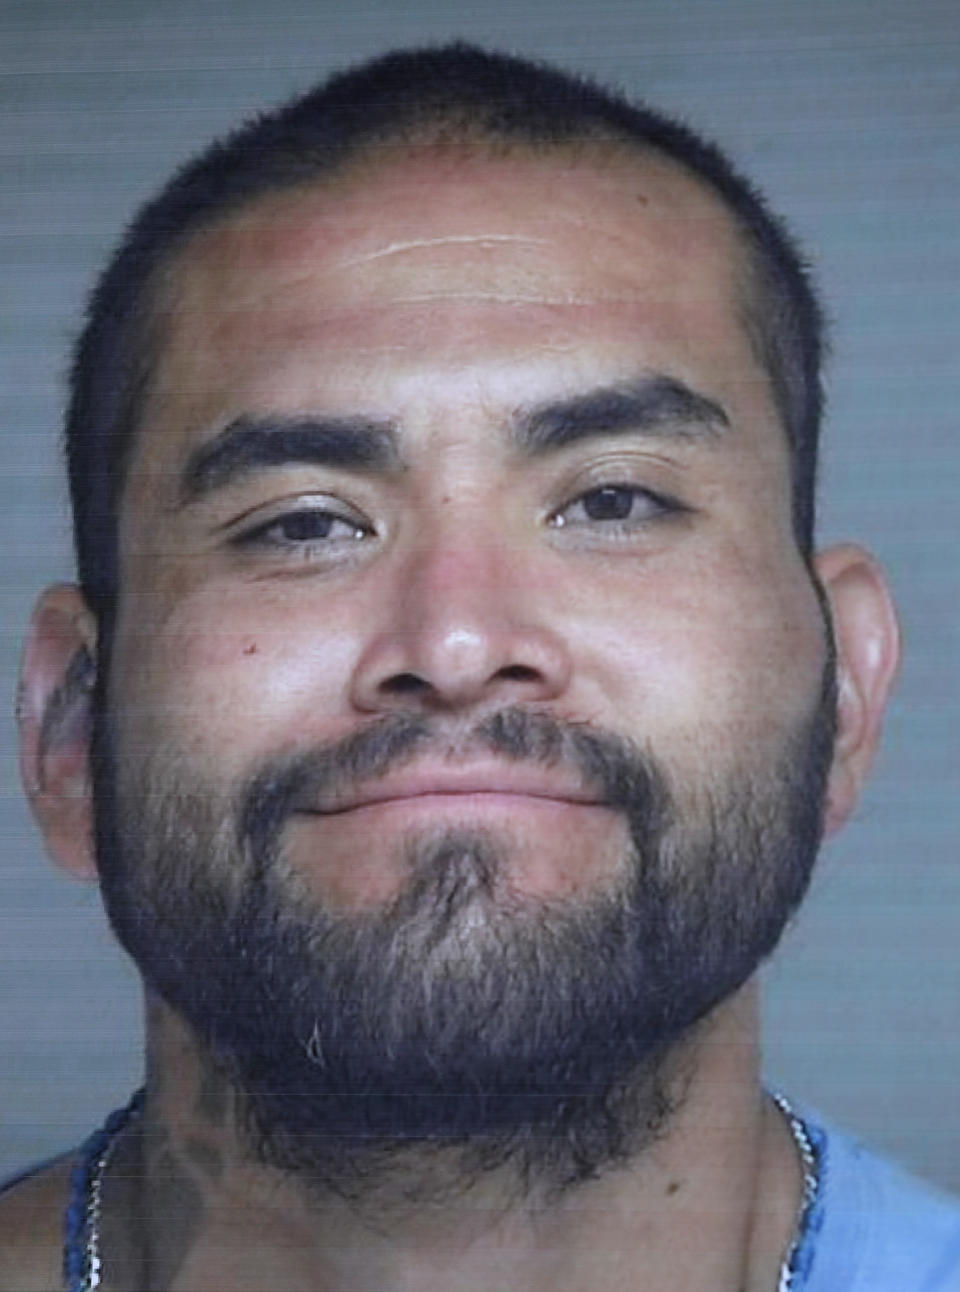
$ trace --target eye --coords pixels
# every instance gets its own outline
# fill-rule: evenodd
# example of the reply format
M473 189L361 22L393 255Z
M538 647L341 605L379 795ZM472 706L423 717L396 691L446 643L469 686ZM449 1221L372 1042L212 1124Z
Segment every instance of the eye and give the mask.
M679 504L668 498L640 486L621 484L612 484L597 487L584 492L550 517L551 523L556 528L605 525L624 528L645 523L682 510Z
M320 545L327 547L358 542L370 537L373 531L370 526L353 515L339 513L331 509L317 506L298 508L272 517L237 536L234 542L241 547L262 547L286 550L308 549Z

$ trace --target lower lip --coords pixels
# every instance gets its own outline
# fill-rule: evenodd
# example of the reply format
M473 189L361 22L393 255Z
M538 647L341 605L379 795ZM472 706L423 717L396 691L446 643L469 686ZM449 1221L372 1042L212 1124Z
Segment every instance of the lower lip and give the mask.
M330 813L312 811L298 813L287 841L297 865L305 871L319 871L329 900L344 909L366 909L373 903L392 900L402 882L403 870L398 867L397 853L402 841L464 831L488 832L510 846L507 886L531 897L556 899L609 877L611 865L611 831L617 831L616 816L601 803L506 792L419 793L374 801Z

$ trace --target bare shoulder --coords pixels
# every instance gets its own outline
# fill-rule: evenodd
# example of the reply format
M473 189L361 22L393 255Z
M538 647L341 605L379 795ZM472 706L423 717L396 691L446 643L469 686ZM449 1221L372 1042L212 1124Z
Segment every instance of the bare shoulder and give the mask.
M45 1167L12 1187L0 1197L0 1292L59 1292L63 1285L61 1268L63 1211L68 1197L70 1172L76 1157L69 1155Z

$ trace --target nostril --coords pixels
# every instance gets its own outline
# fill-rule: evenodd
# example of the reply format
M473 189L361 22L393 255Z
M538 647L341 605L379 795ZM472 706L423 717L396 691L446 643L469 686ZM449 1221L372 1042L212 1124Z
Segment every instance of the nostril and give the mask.
M428 683L414 673L404 672L389 677L382 684L382 689L390 694L403 696L420 694L430 689Z
M541 701L561 694L570 682L570 661L564 640L538 625L512 622L509 612L489 597L469 599L465 592L463 604L455 598L451 606L420 598L413 607L404 599L404 615L390 630L377 635L360 657L351 685L352 701L363 711L395 711L399 709L459 710L477 704L490 705L495 699Z
M409 671L396 673L384 679L380 686L381 693L393 697L420 697L435 690L431 683L416 673ZM496 672L495 681L525 684L535 684L541 680L541 674L534 668L519 664L505 666Z
M521 682L537 682L541 675L535 669L522 665L509 665L499 670L497 676L505 680Z

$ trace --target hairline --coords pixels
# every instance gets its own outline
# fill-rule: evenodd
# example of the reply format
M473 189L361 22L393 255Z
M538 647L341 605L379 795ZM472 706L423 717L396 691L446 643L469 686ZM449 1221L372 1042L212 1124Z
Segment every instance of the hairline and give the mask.
M119 542L123 500L133 455L137 447L151 391L170 332L165 328L164 291L177 272L186 268L191 249L202 237L228 225L236 217L276 198L334 190L353 173L372 181L391 159L377 155L395 148L414 147L461 151L465 157L518 157L546 158L585 155L637 163L651 156L683 175L718 204L729 222L736 257L731 267L734 312L767 383L768 393L788 452L791 494L795 488L795 447L790 426L789 396L769 346L762 344L769 331L763 322L773 307L776 289L767 282L770 276L763 249L752 245L751 230L720 188L692 166L657 145L623 136L585 134L568 139L536 140L504 136L470 125L458 129L456 123L445 120L422 127L413 125L365 141L327 169L318 168L312 178L273 182L257 192L227 203L185 225L151 267L133 298L135 322L130 348L133 376L123 423L118 427L114 444L112 500L116 538ZM115 596L120 593L118 560Z

